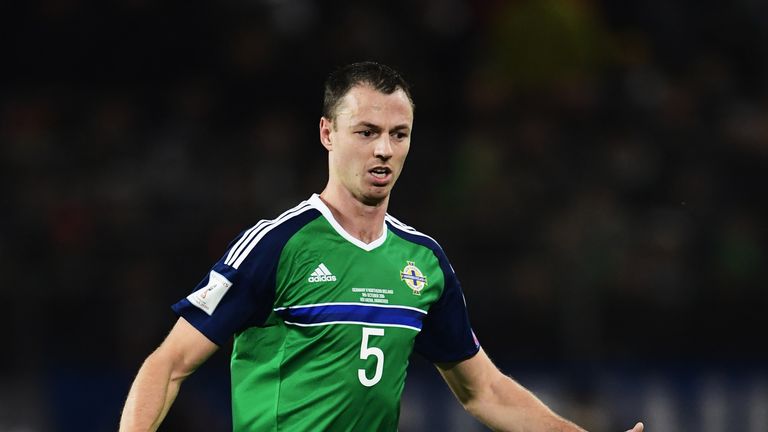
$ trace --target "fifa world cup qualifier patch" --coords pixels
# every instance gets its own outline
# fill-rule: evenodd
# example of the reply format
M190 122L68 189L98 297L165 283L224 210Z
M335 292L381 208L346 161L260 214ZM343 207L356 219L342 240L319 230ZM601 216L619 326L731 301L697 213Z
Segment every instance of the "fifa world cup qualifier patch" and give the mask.
M211 271L208 283L203 287L186 297L191 304L202 310L210 316L214 311L232 284L227 278L215 271Z
M412 289L414 295L420 295L425 286L427 286L427 278L415 264L413 261L407 261L407 264L400 273L400 278L405 282L408 287Z

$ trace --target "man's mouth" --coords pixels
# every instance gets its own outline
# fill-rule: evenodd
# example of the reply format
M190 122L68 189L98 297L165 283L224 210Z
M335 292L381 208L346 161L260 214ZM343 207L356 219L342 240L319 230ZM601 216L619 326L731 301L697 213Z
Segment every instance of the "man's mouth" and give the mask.
M386 179L391 173L391 169L390 169L386 167L375 167L368 171L376 178L381 179Z

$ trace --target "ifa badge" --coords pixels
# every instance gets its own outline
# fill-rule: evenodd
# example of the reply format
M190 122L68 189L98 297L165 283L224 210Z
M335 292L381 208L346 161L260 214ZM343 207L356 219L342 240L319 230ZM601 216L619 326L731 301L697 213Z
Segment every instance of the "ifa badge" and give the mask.
M407 261L407 264L400 273L400 277L412 291L414 295L420 295L422 291L427 284L427 279L418 267L417 268L413 261Z

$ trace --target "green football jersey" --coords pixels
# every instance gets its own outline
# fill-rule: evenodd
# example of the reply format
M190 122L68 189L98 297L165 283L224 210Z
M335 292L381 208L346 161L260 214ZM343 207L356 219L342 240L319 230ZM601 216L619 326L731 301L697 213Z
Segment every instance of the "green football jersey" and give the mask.
M173 306L176 311L218 345L235 336L231 365L233 424L236 431L396 431L398 425L400 398L404 387L408 359L414 349L433 362L459 361L471 357L480 349L470 327L459 283L443 252L435 241L387 215L382 236L372 243L365 244L345 232L319 197L315 195L272 221L262 221L240 235L193 293Z

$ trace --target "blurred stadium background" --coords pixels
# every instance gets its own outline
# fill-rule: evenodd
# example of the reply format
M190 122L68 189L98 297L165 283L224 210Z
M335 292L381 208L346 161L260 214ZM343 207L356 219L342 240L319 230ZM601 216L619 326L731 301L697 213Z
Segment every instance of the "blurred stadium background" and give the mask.
M0 263L4 354L0 358L0 431L115 431L123 398L142 359L160 342L176 318L168 306L191 290L238 231L321 190L325 182L326 157L317 137L322 82L333 66L371 58L396 66L413 84L417 108L412 152L392 202L391 213L440 240L462 281L475 330L495 362L566 416L595 431L624 430L641 417L650 431L768 431L766 171L768 164L768 3L752 0L724 2L671 1L617 2L581 0L398 0L379 3L299 0L227 0L220 2L183 2L48 0L0 5L3 78L0 82ZM229 428L227 352L225 348L187 382L164 430L207 431ZM463 413L431 366L415 357L403 401L402 432L483 430Z

